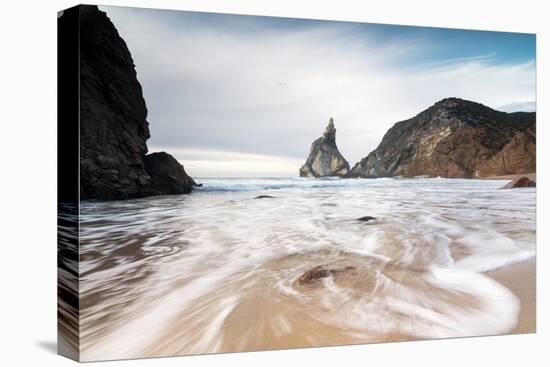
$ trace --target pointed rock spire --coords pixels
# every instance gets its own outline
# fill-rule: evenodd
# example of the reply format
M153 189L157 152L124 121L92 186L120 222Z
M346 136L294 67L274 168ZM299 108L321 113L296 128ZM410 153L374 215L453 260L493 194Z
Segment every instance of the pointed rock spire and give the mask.
M299 172L301 177L319 177L334 176L347 177L350 173L350 168L349 164L344 158L338 150L336 143L336 130L334 126L334 119L331 117L323 135L312 143L309 155L305 164L301 167Z
M336 130L334 126L334 121L332 117L331 117L323 135L323 140L327 142L330 142L335 144L335 140Z

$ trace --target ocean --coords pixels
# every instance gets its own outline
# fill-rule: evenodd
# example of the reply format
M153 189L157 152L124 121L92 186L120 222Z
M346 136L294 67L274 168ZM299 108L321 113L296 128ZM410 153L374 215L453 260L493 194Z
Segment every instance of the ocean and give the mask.
M535 257L536 229L536 189L498 190L508 181L428 178L333 179L271 178L245 179L204 179L196 180L204 185L189 195L162 196L123 201L83 202L80 209L80 328L82 360L108 359L225 352L498 334L509 332L516 324L520 303L512 292L487 276L487 272ZM299 278L317 265L329 270L329 275L308 284L300 284ZM366 222L357 219L365 216L377 218Z

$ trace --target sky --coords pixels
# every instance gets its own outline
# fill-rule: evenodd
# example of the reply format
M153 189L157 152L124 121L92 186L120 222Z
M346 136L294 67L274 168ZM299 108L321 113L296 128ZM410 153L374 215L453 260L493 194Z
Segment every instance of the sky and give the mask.
M535 111L536 56L535 35L526 34L267 17L103 6L131 52L147 106L151 135L148 145L150 151L167 151L176 157L192 177L295 177L307 157L312 142L322 134L331 116L335 119L337 147L352 166L377 147L386 131L395 123L412 117L445 97L457 97L475 101L506 112Z

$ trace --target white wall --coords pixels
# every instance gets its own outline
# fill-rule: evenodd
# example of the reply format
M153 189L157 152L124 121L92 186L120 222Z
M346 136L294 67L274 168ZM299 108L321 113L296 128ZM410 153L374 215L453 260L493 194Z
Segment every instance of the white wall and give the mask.
M0 35L2 48L0 73L1 102L0 187L2 219L0 243L0 290L0 365L69 365L74 363L55 355L56 324L56 11L75 4L70 1L11 1L3 3ZM112 364L118 366L210 366L214 365L245 366L310 366L366 366L408 364L428 366L463 366L470 365L535 366L545 365L549 359L543 340L549 336L548 313L548 257L544 248L548 239L548 203L547 159L549 155L548 130L548 99L543 87L548 84L549 67L550 27L544 27L548 14L543 1L525 0L512 2L469 0L446 2L439 0L366 1L232 0L183 0L177 1L146 0L99 2L111 5L134 5L166 8L388 23L526 32L536 32L538 36L538 196L538 335L491 337L283 351L144 360ZM98 362L97 367L111 364Z

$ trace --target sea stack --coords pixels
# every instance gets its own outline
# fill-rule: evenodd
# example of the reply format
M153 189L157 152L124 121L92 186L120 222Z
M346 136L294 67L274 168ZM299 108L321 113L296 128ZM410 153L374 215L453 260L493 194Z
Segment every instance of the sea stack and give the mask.
M325 177L329 176L348 177L350 174L350 165L338 150L336 143L336 131L333 118L331 117L323 135L312 143L309 155L305 164L299 169L300 177Z
M412 118L396 123L385 135L377 148L353 167L352 177L385 177L398 176L411 177L423 175L434 177L461 178L479 178L499 175L532 173L536 171L536 117L534 112L522 112L508 113L497 111L478 103L457 98L445 98Z
M150 136L146 105L130 52L126 44L106 14L95 6L81 5L79 8L80 28L80 191L81 199L95 199L104 200L125 199L153 195L187 193L191 191L194 182L173 157L165 153L147 156L148 149L146 143Z

